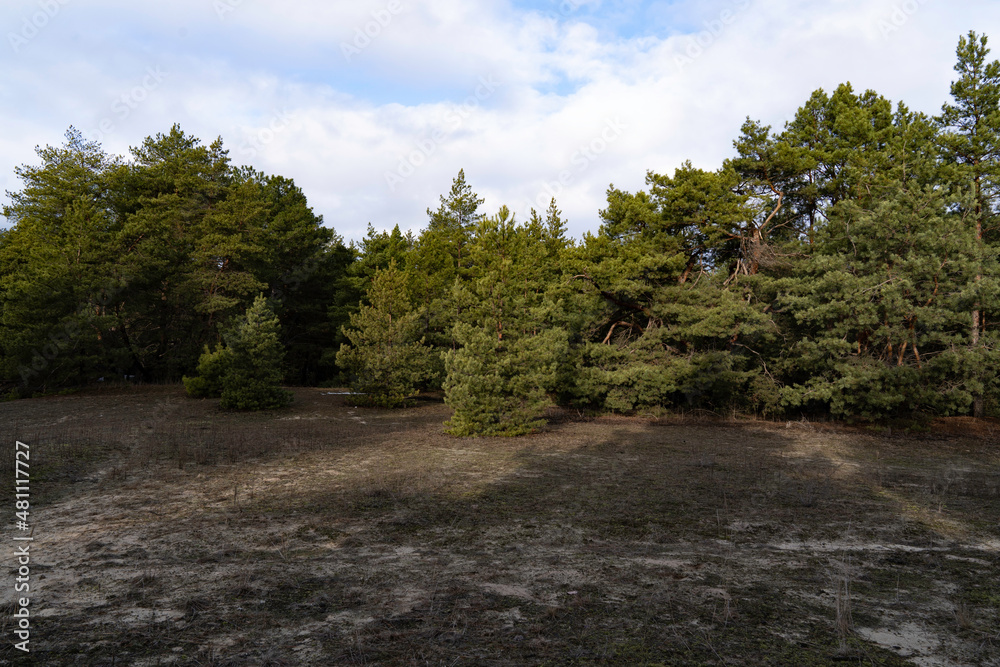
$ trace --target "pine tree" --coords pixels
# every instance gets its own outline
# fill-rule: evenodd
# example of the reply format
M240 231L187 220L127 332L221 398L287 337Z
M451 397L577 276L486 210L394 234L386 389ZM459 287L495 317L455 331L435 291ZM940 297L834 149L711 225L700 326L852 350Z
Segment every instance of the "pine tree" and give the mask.
M451 335L451 330L461 313L459 307L451 301L454 286L469 278L471 259L469 245L474 230L481 216L478 211L483 201L466 182L463 169L454 180L449 195L440 197L440 207L435 211L427 210L430 221L428 226L420 235L410 255L407 268L413 279L414 290L413 297L415 305L421 308L425 334L429 345L443 349L455 347L456 342Z
M938 122L945 130L941 139L945 156L959 166L958 182L972 189L971 221L975 230L976 242L981 245L987 236L993 243L997 243L997 205L1000 200L1000 61L986 62L990 52L987 38L970 31L967 37L960 38L957 53L958 60L954 69L961 76L950 86L954 103L944 105ZM982 351L984 347L982 338L984 329L983 304L977 301L971 311L969 345L973 351ZM984 404L982 396L975 396L972 413L977 417L984 417ZM982 281L982 269L977 269L977 281Z
M387 269L393 262L399 270L406 271L408 256L415 243L412 233L403 234L397 224L390 232L379 232L369 223L366 237L357 245L352 244L358 256L357 261L351 266L349 279L359 293L364 294L369 288L374 277L378 271Z
M673 177L648 173L649 191L632 194L612 188L608 190L608 206L602 213L603 223L598 235L587 236L576 258L578 285L596 301L584 343L578 347L579 367L573 401L582 406L624 412L661 409L677 405L714 409L739 403L756 372L755 352L749 349L750 337L763 335L769 321L757 306L750 306L746 286L724 283L743 262L742 252L747 220L755 215L737 191L738 178L731 166L714 173L695 169L689 163L676 170Z
M7 386L3 393L15 387L23 395L83 384L100 376L129 372L130 361L116 344L120 342L116 313L123 272L115 266L117 221L108 213L109 199L108 173L116 168L116 161L105 153L99 144L86 141L78 130L68 129L64 146L35 148L42 165L18 167L15 171L24 184L20 192L8 192L11 201L2 212L13 224L0 241L0 387Z
M827 409L836 416L874 418L920 414L959 414L968 410L975 395L984 389L974 367L988 359L968 354L964 311L975 293L975 266L996 264L977 249L974 233L954 211L957 202L942 190L898 183L881 191L869 205L847 200L830 209L830 222L819 230L813 252L802 263L799 275L781 281L783 295L776 300L776 309L794 317L797 337L775 369L787 378L782 398L790 409Z
M292 401L292 393L280 387L284 352L279 336L280 324L264 297L260 294L254 301L246 313L233 324L224 336L228 353L227 366L222 376L221 407L228 409L245 410L275 409L287 406Z
M741 215L737 216L739 222L729 233L730 239L738 244L729 281L734 283L742 275L755 275L774 255L774 246L795 237L803 231L801 218L789 204L789 199L794 200L794 192L804 177L815 165L806 151L793 145L785 137L773 135L769 127L749 119L743 124L741 137L733 142L739 156L727 162L720 175L730 171L738 178L731 191L740 198Z
M203 347L218 340L218 326L228 318L243 312L252 300L251 292L241 292L241 300L227 301L233 294L225 283L233 266L225 265L221 290L213 290L211 277L218 274L219 264L212 264L211 248L197 241L206 231L205 219L227 200L234 174L220 139L207 147L175 124L168 133L148 137L132 151L132 162L122 164L108 175L112 194L110 207L118 231L115 246L121 254L117 261L121 271L130 278L120 292L116 315L121 339L136 368L135 374L150 379L176 379L193 368Z
M533 238L530 227L518 226L509 210L503 206L497 215L480 221L469 249L473 274L468 283L456 285L454 299L461 307L461 318L452 331L458 347L445 353L445 400L455 410L447 424L451 434L463 436L509 436L529 433L543 424L543 411L551 403L547 393L554 388L560 361L565 355L568 342L566 330L556 325L558 318L552 315L559 306L546 298L545 281L538 271L544 271L545 263L536 261L539 253L545 255L543 239Z
M380 407L398 407L406 404L408 398L416 394L418 385L427 379L431 372L433 351L424 345L420 332L419 314L411 309L407 295L406 276L392 260L387 268L376 272L366 295L370 305L362 305L357 313L351 314L349 325L343 330L348 342L343 344L337 354L337 364L351 376L351 387L361 394L358 403Z
M546 390L554 387L560 353L566 346L566 333L559 329L548 329L526 336L510 336L503 340L487 327L458 323L454 334L461 347L446 353L445 365L447 373L445 384L446 402L455 410L446 425L450 434L461 436L515 436L530 433L545 424L542 414L551 403Z

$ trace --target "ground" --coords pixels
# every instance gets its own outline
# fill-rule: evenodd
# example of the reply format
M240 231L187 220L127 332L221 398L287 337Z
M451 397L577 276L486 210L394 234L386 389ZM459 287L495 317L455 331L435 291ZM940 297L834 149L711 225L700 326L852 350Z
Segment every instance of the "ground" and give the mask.
M434 399L397 412L354 408L350 396L323 389L298 389L292 408L256 416L220 412L216 401L187 399L178 386L107 390L0 404L0 456L3 460L3 501L13 515L14 439L28 443L31 455L31 655L13 649L14 573L0 589L0 664L69 665L1000 665L1000 426L989 421L939 420L920 432L835 424L710 419L696 416L661 418L588 417L557 411L541 434L514 439L456 438L442 433L449 409ZM3 548L13 555L13 517L3 525Z

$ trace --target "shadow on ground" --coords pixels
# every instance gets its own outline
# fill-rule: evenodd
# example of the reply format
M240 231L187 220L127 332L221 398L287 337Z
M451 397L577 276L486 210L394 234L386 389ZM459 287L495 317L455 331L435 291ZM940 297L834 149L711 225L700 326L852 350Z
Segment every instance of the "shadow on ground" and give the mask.
M446 407L431 402L399 412L358 409L325 391L299 390L293 409L253 418L217 412L211 402L185 400L175 388L0 404L0 416L17 416L18 433L45 442L53 471L38 517L39 593L35 659L55 664L370 665L448 664L463 665L648 665L997 664L1000 559L997 443L961 435L886 438L857 429L811 424L735 423L608 418L589 421L560 420L540 434L520 439L457 439L441 433Z

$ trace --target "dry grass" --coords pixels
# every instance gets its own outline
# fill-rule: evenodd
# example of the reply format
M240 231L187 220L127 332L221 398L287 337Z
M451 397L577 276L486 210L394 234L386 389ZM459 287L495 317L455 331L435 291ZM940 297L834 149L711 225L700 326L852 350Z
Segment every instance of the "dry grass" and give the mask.
M1000 588L1000 457L995 437L978 422L943 422L925 435L890 435L826 424L735 422L697 416L659 419L605 418L583 421L561 412L543 433L515 440L450 438L441 432L447 409L433 400L399 412L358 409L321 390L297 390L293 408L263 416L220 413L212 401L189 401L177 387L154 387L0 404L0 457L11 470L14 438L31 443L38 576L35 664L346 665L666 665L913 664L999 664ZM0 632L10 632L10 585L1 598ZM18 660L8 644L0 661Z

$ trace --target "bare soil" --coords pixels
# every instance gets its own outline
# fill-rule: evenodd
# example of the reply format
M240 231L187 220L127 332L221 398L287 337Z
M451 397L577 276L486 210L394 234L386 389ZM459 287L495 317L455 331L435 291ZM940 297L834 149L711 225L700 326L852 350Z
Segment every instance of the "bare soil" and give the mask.
M0 664L96 665L1000 665L1000 425L991 421L939 420L923 433L816 423L603 417L590 420L556 410L543 433L518 439L454 438L442 433L449 409L434 399L400 411L363 410L332 390L298 389L292 408L256 416L220 412L215 401L186 399L180 387L137 387L0 404L1 497L9 512L0 539L12 564L14 439L30 444L32 473L31 655L13 649L14 568L0 589Z

